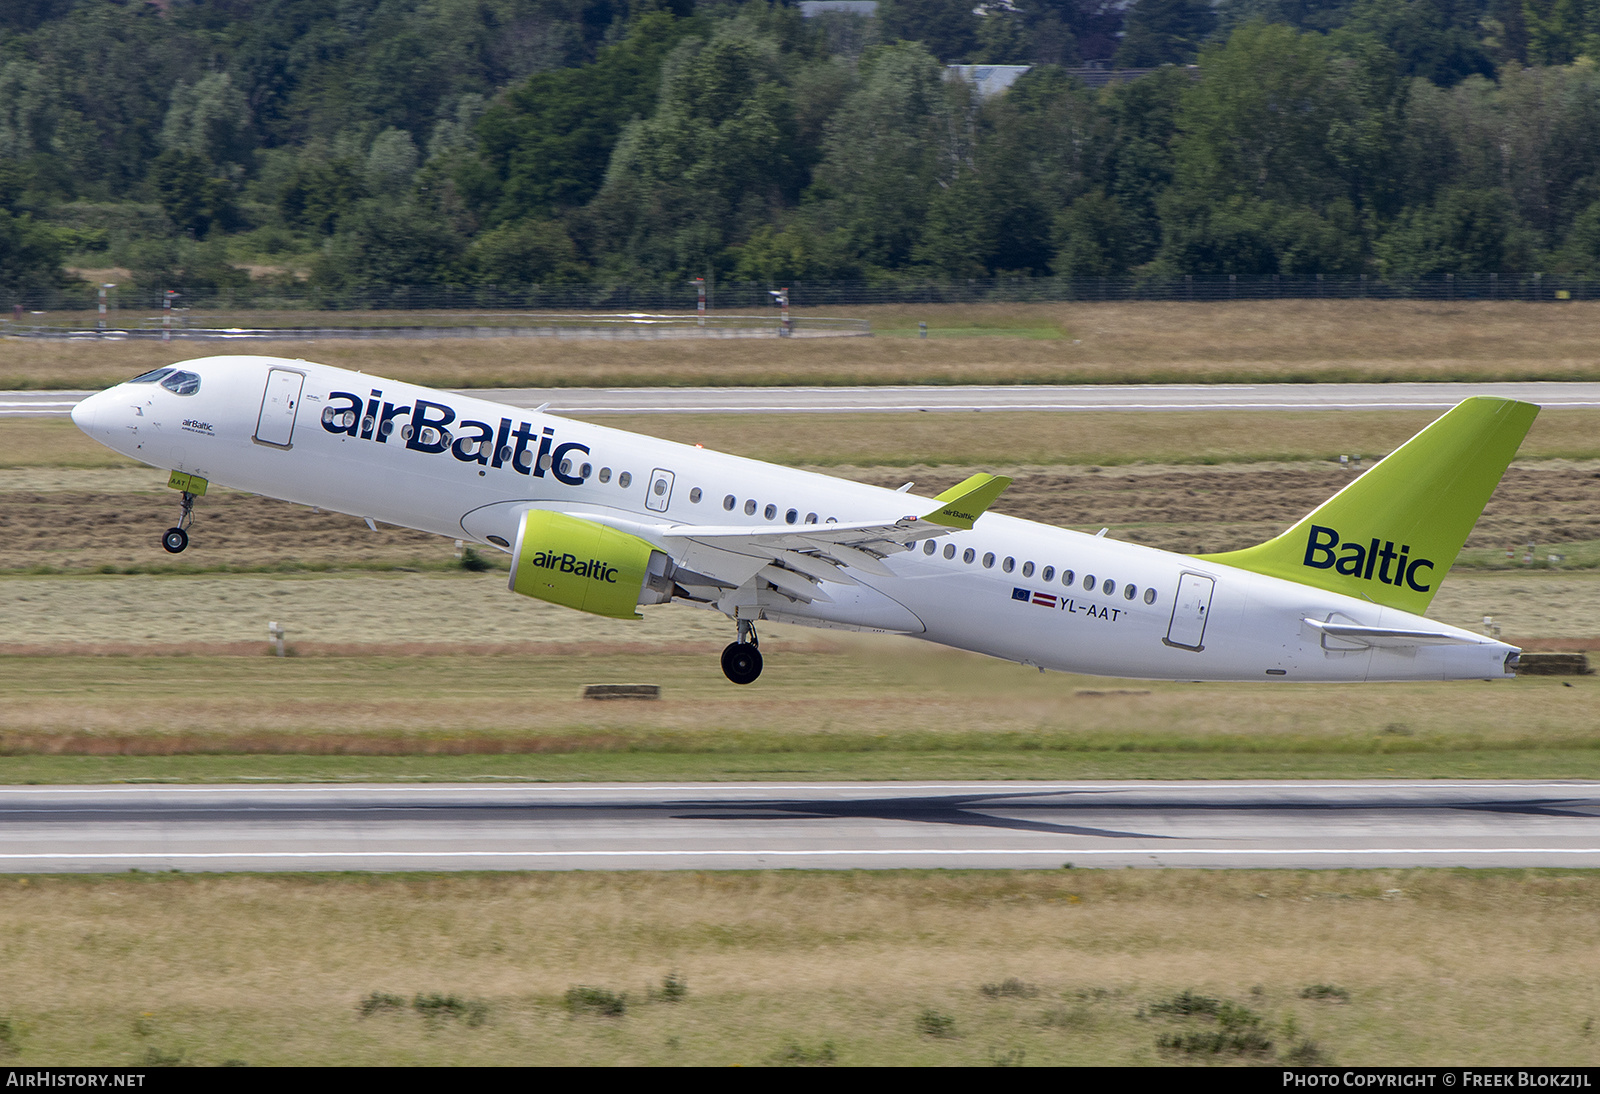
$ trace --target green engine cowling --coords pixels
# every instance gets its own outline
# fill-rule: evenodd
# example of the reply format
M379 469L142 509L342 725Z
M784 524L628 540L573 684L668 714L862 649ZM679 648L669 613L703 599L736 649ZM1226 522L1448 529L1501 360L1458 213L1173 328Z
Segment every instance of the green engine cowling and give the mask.
M668 556L642 539L593 522L546 510L530 510L523 514L513 552L510 588L513 592L583 611L613 618L638 619L637 607L642 604L663 603L671 599L673 566Z

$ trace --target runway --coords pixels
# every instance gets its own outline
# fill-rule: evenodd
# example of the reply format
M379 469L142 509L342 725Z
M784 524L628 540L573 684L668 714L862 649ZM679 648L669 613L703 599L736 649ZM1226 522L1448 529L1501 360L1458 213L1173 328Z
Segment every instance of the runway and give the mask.
M617 413L642 414L864 413L1025 411L1363 410L1445 409L1472 395L1486 395L1524 400L1546 407L1600 408L1600 383L1532 383L1169 385L806 387L770 388L576 388L472 389L459 393L530 409L548 403L553 413L576 415ZM13 391L0 393L0 417L63 417L90 391Z
M1162 867L1249 868L1422 867L1600 867L1600 782L1369 781L1365 782L1210 782L715 784L554 784L503 786L14 786L0 788L0 872L234 871L559 870Z

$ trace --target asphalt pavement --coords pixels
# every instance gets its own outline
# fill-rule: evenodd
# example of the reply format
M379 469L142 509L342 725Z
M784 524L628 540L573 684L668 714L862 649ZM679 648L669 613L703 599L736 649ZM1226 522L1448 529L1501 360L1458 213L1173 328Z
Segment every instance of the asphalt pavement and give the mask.
M625 869L1207 867L1600 867L1600 782L1374 781L1339 782L1211 782L708 784L604 784L345 786L324 785L0 787L0 872L224 871Z

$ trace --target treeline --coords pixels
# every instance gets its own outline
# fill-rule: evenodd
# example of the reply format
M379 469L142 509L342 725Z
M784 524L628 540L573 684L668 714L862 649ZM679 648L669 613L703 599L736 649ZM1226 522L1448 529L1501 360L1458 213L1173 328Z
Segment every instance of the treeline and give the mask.
M87 271L127 270L140 287L224 288L253 282L329 297L367 286L550 286L711 281L896 283L975 278L1368 277L1398 279L1492 273L1600 274L1600 0L1139 0L1129 7L1093 0L882 0L876 19L833 13L809 20L787 4L635 0L11 0L0 9L0 295L20 301ZM1034 64L1005 94L983 99L945 69L948 63ZM1153 70L1095 90L1069 69L1094 64Z

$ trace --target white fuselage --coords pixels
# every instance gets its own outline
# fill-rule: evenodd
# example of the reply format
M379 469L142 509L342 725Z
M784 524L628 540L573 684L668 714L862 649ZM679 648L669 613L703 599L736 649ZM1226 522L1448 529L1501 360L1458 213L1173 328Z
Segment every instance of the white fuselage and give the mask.
M204 359L177 366L201 377L198 391L182 396L153 383L122 384L84 400L73 416L86 433L119 452L159 468L186 472L223 486L505 549L515 539L521 514L531 506L624 523L647 540L652 527L695 525L772 527L829 521L869 521L928 512L937 503L910 495L303 361L238 356ZM1373 603L1176 554L990 513L971 528L923 540L881 562L893 576L851 571L857 585L825 584L833 599L804 602L773 588L746 590L737 597L740 617L899 633L1048 669L1149 679L1358 681L1504 677L1511 646ZM1307 618L1389 628L1425 627L1461 642L1391 648L1333 640L1304 623Z

